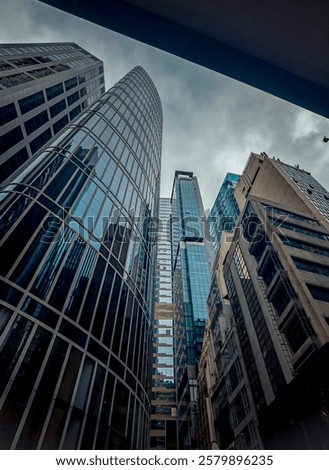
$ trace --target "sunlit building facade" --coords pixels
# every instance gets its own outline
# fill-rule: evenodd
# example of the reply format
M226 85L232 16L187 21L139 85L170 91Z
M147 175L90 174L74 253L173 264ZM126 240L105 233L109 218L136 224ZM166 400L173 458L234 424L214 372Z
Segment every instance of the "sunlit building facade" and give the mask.
M34 155L66 126L91 104L97 100L105 91L103 62L76 44L62 43L0 44L0 182L4 181L25 162Z
M0 448L5 449L143 449L149 446L151 357L156 245L150 226L158 213L162 128L162 113L160 99L154 84L142 68L136 67L91 106L2 188L0 199L1 242L0 379Z

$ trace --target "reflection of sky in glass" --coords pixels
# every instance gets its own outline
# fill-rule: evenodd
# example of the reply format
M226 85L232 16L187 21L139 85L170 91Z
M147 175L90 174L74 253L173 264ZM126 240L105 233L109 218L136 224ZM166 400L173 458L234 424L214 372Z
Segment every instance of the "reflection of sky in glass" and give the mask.
M80 422L67 420L69 436L71 423L76 441L82 442L85 437L83 423L91 419L95 424L92 438L100 442L112 433L100 425L101 421L121 436L117 418L109 422L108 405L100 398L110 390L114 410L119 410L123 402L126 408L121 421L123 429L128 430L130 416L138 416L145 430L125 435L126 443L145 448L149 416L147 412L149 398L146 393L151 367L147 352L151 346L150 320L152 316L155 261L154 254L155 244L150 243L149 222L155 214L156 184L159 174L160 146L152 152L151 147L161 133L162 119L156 91L142 70L136 69L124 87L126 94L111 95L115 108L102 105L108 116L94 115L88 111L79 122L86 130L71 128L64 140L56 139L61 146L42 153L39 159L29 162L28 174L21 173L25 185L11 187L12 191L26 191L26 195L12 194L11 206L1 207L2 222L7 230L4 241L13 261L0 264L10 281L19 284L25 312L13 310L13 315L27 314L39 320L30 331L28 341L34 348L29 351L14 350L19 364L25 363L24 372L28 377L28 364L33 364L35 378L30 375L23 392L30 405L37 393L45 396L42 382L48 379L44 366L50 357L53 390L48 390L49 399L41 400L44 407L40 416L51 416L58 390L67 389L67 402L78 406ZM173 384L173 360L163 343L158 365L159 383ZM20 405L20 417L15 416L12 428L17 440L26 437L24 432L15 434L17 429L23 429L20 420L22 415L31 423L35 417L33 407ZM146 104L154 98L157 108L154 114L148 111L149 103L141 110L135 107L134 96L136 88ZM96 391L94 410L88 415L87 397ZM12 415L16 403L2 397ZM136 135L136 130L143 127L135 122L137 114L146 127ZM39 341L46 339L50 349L39 349ZM57 433L58 441L65 441L66 429ZM130 204L137 211L135 220L128 212ZM118 135L111 126L113 122L127 138ZM33 357L37 353L43 363L34 364ZM130 106L120 106L129 95ZM45 423L38 419L40 434ZM32 173L35 187L29 186ZM136 241L129 238L132 231L136 236ZM131 173L124 167L127 160ZM92 420L96 415L100 418L97 423ZM36 296L43 300L42 304L37 302ZM6 323L11 319L3 314ZM9 420L3 419L5 428ZM89 335L88 348L84 350ZM172 342L167 346L172 352ZM114 209L118 215L114 221ZM123 238L118 237L119 228ZM120 401L123 392L126 398Z

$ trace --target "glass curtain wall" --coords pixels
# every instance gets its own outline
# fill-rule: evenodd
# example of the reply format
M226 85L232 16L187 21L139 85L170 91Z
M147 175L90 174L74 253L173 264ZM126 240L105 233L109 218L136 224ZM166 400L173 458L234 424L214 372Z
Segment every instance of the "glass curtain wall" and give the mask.
M1 190L0 197L1 264L0 351L0 449L143 449L149 445L149 395L156 245L151 228L158 211L162 124L161 103L154 84L142 68L137 66L81 115L78 120L30 162Z

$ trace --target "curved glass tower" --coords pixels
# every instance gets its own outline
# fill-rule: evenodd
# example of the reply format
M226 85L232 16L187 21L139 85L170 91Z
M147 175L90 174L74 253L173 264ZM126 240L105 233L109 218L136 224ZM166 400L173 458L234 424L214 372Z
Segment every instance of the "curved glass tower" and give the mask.
M136 67L82 114L79 119L29 163L0 193L1 264L0 355L0 448L7 449L142 449L148 446L150 364L156 247L151 231L153 217L157 216L161 153L162 115L160 99L153 83L142 68Z

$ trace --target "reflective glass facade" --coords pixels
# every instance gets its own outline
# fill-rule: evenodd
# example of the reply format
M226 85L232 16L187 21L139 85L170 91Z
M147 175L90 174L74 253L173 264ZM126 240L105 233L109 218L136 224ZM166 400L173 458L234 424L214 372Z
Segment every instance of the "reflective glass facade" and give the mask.
M74 43L41 43L39 44L0 44L0 183L6 179L54 137L70 122L105 92L103 62Z
M205 220L203 206L197 180L193 173L176 171L172 196L172 208L174 220L172 241L173 259L173 295L174 305L176 376L177 396L178 448L194 448L196 444L195 416L197 376L198 362L200 358L207 317L207 300L210 283L210 264L205 236Z
M180 271L178 280L174 273L174 278L177 282L174 286L174 303L179 305L181 296L184 309L184 316L191 320L186 322L185 328L191 331L191 338L187 335L187 347L191 346L191 350L187 360L189 364L194 364L201 350L203 331L195 336L197 326L205 323L208 314L207 309L207 297L209 292L210 278L210 266L208 253L205 241L205 222L203 206L196 177L192 173L182 172L176 172L172 202L176 226L176 233L173 237L174 270ZM196 350L193 345L198 337Z
M0 448L7 449L141 449L149 446L149 395L156 245L151 229L153 218L157 215L161 151L162 115L160 99L153 83L142 68L136 67L106 93L22 170L17 177L11 179L0 193L1 267L0 354Z
M214 203L206 222L211 238L211 240L215 251L217 253L220 243L222 232L227 231L233 231L235 224L240 212L237 202L234 196L234 190L239 180L239 175L228 173L225 178Z

